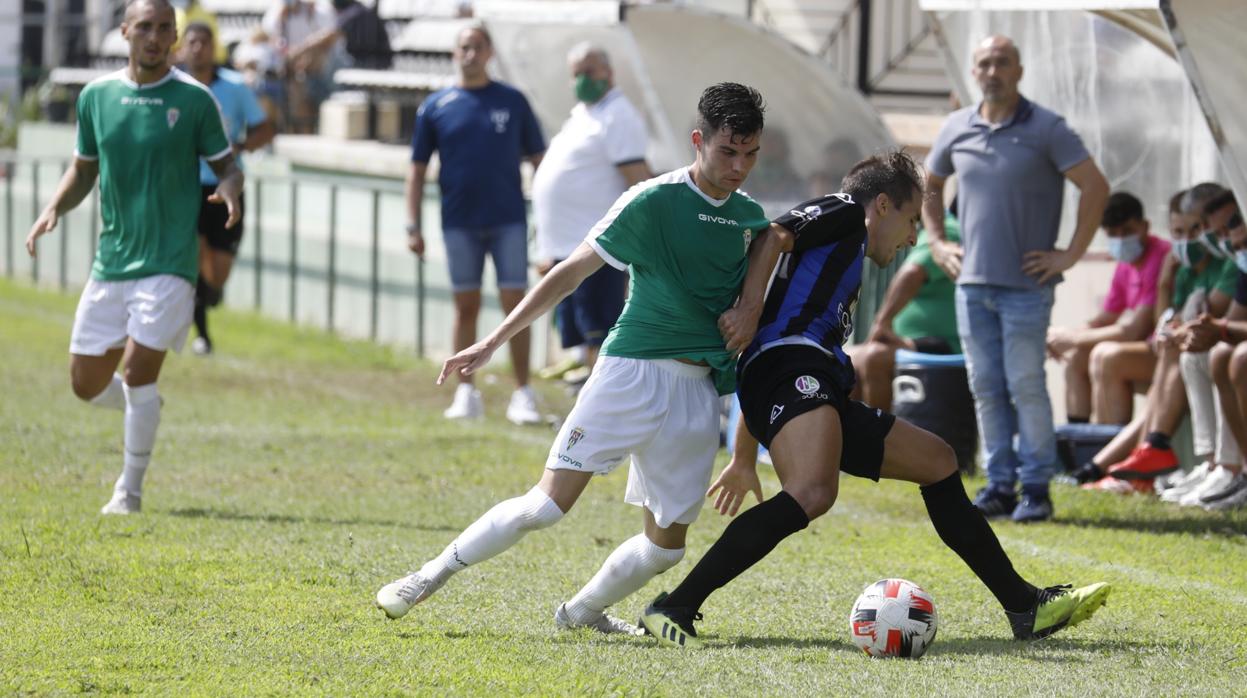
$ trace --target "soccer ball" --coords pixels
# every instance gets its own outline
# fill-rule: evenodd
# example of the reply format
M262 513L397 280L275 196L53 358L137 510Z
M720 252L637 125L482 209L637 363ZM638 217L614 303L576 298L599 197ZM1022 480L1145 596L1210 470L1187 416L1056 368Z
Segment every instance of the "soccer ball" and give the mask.
M867 586L856 600L849 618L850 633L853 642L871 657L893 657L920 658L935 640L938 621L932 597L919 586L903 579L884 579Z

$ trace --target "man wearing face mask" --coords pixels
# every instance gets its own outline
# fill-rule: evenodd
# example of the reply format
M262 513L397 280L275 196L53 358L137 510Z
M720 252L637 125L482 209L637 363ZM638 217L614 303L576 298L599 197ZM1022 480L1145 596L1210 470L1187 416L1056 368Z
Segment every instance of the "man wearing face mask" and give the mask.
M614 86L614 75L607 52L591 43L579 43L571 49L567 57L576 103L560 131L554 136L533 181L532 192L539 274L545 275L554 265L570 256L588 232L625 190L651 176L645 160L647 136L643 117L622 92ZM584 280L580 286L557 306L556 315L563 348L584 347L584 366L592 369L604 338L623 309L627 274L607 264Z
M1152 235L1141 202L1129 192L1117 192L1110 196L1100 225L1108 238L1108 251L1117 262L1109 291L1100 313L1080 329L1053 327L1048 331L1047 345L1050 355L1065 363L1066 405L1069 424L1090 422L1093 415L1092 357L1103 342L1141 342L1149 336L1153 326L1158 282L1164 261L1171 248L1170 243ZM1107 423L1105 414L1094 414L1097 423ZM1097 361L1104 360L1102 351Z
M1236 251L1232 240L1243 237L1242 217L1232 192L1225 191L1204 205L1203 231L1200 241L1213 256L1225 256L1226 273L1236 279L1234 298L1224 318L1217 318L1205 311L1185 326L1181 347L1181 370L1190 406L1196 450L1202 453L1212 453L1212 457L1193 470L1191 476L1182 481L1183 495L1167 495L1166 499L1188 506L1199 506L1211 510L1232 508L1247 500L1247 480L1242 473L1243 460L1240 444L1247 443L1247 428L1242 419L1241 401L1229 372L1230 359L1234 351L1235 338L1247 318L1247 294L1243 284L1247 277L1241 269L1247 268L1247 250ZM1235 326L1235 336L1230 333L1231 321Z
M1149 394L1149 413L1142 442L1123 460L1107 468L1108 475L1121 480L1147 480L1178 471L1179 463L1169 441L1189 397L1181 373L1175 378L1172 372L1179 366L1181 349L1187 342L1195 321L1204 314L1215 319L1223 316L1228 308L1236 279L1233 264L1226 260L1214 258L1200 240L1203 230L1207 228L1204 207L1224 190L1217 185L1201 184L1186 192L1178 202L1177 223L1172 230L1174 241L1171 254L1178 264L1170 282L1162 277L1160 297L1168 296L1174 319L1159 330L1153 343L1159 361L1152 383L1165 386ZM1209 421L1192 409L1192 418L1196 423L1195 453L1201 464L1179 480L1178 485L1165 492L1161 497L1177 501L1192 494L1215 467L1216 450L1211 428L1203 428Z

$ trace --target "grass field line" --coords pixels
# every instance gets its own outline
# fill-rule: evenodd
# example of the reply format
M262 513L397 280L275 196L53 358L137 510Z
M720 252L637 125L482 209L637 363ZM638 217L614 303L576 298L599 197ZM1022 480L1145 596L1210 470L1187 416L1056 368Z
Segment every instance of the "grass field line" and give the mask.
M1081 555L1065 550L1058 550L998 533L998 537L1010 551L1017 550L1036 558L1068 565L1072 564L1090 569L1096 569L1121 575L1141 584L1162 587L1181 594L1190 595L1192 588L1213 594L1219 599L1241 606L1247 606L1247 596L1233 589L1208 582L1181 578L1153 569L1147 569L1125 565L1115 562L1102 562L1092 557Z

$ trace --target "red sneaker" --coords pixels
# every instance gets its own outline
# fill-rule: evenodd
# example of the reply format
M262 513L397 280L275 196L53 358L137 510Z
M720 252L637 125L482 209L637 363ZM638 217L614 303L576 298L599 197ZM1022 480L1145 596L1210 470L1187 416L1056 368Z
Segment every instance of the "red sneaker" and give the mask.
M1142 479L1148 479L1173 472L1179 469L1178 459L1172 449L1156 449L1149 444L1145 443L1132 451L1126 459L1108 468L1107 474L1116 478L1129 480Z
M1123 495L1136 494L1150 494L1154 492L1154 481L1150 479L1122 480L1111 476L1107 476L1099 480L1081 485L1081 489L1085 490L1110 492Z

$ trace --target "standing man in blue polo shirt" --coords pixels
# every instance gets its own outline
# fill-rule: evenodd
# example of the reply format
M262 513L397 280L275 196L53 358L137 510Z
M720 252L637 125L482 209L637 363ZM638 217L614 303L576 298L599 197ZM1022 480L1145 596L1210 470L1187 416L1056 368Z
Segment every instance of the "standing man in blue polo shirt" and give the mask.
M987 37L974 53L972 72L984 96L981 104L956 111L945 121L928 158L923 220L932 237L931 252L935 260L958 285L955 298L958 324L987 460L988 486L979 492L974 503L989 517L1009 516L1020 522L1049 520L1054 512L1048 490L1056 461L1052 411L1044 373L1045 345L1056 283L1082 257L1097 228L1109 193L1108 183L1079 138L1061 116L1024 98L1017 89L1023 73L1018 47L1006 36ZM944 234L943 193L946 179L956 173L963 244L949 243ZM1081 192L1074 235L1067 249L1056 248L1062 209L1064 184L1068 178ZM1021 502L1016 492L1020 480Z
M455 305L454 348L457 353L476 343L477 320L481 304L481 284L486 253L492 258L503 311L509 313L525 295L528 271L526 210L521 188L520 161L526 159L537 168L546 146L538 123L525 97L516 88L490 79L486 66L493 55L492 39L483 25L473 25L460 32L452 55L459 76L456 86L432 93L418 110L413 138L412 163L406 182L408 247L420 257L424 252L421 211L427 166L434 150L439 152L442 227ZM518 425L542 421L529 385L530 333L524 329L509 342L516 387L507 410L507 418ZM480 418L484 411L481 396L470 375L456 374L459 381L452 404L443 414L449 419Z

